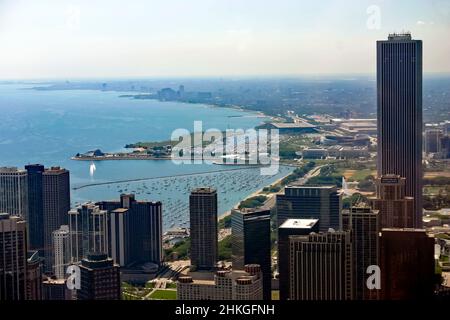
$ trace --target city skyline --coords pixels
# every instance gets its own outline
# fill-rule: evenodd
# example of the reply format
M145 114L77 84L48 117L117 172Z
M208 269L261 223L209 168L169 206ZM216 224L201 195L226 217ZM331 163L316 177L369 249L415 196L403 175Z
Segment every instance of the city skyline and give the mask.
M84 1L61 1L57 4L42 0L39 4L28 1L0 1L0 40L3 44L3 58L0 62L1 79L132 77L274 76L326 74L375 73L375 61L374 42L393 32L409 31L424 41L424 72L450 72L450 43L441 41L450 31L450 1L354 1L343 10L341 2L332 0L310 3L288 0L265 3L263 7L255 1L196 1L187 3L180 1L162 3L134 0L124 6L117 1L99 1L95 3ZM397 15L406 5L409 10L403 15Z

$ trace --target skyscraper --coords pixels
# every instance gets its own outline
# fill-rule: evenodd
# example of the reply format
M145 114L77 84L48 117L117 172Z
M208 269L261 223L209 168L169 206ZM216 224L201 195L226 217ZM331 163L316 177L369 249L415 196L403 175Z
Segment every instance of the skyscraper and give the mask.
M270 210L258 209L243 209L241 210L232 210L231 216L232 238L232 265L234 269L243 270L245 265L252 264L258 264L261 268L263 276L263 293L264 300L271 300L271 281L272 277L271 264L271 229Z
M289 240L290 244L289 261L290 259L290 300L350 300L353 298L352 289L352 251L350 233L348 232L337 231L317 234L313 233L307 236L291 236Z
M43 165L37 164L25 165L28 176L28 218L27 225L28 223L29 249L32 250L42 250L44 246L44 226L43 203L43 180L42 175L45 170Z
M0 167L0 212L6 212L15 216L19 216L26 220L28 217L28 190L27 171L13 167Z
M384 175L377 178L375 182L376 188L376 193L375 197L369 197L369 202L372 208L379 211L380 229L385 228L411 228L415 225L414 202L414 198L405 196L406 191L405 188L406 179L396 175Z
M45 259L44 264L44 271L50 274L53 270L52 266L54 262L53 247L53 231L57 230L62 225L67 225L67 214L70 209L70 182L69 171L59 167L54 167L45 170L43 174L43 197L44 229L44 255Z
M291 273L290 269L289 252L289 237L300 235L306 236L313 232L319 232L319 224L317 219L287 219L278 229L278 261L279 283L280 300L285 300L289 299L290 285L290 277Z
M71 263L71 259L70 234L68 225L63 225L58 229L53 232L53 239L54 257L55 259L53 269L54 274L57 279L64 279L65 277L67 267Z
M39 251L28 251L27 256L27 265L26 288L26 292L27 300L42 300L42 259L39 255Z
M27 296L26 285L27 251L26 223L23 219L17 216L12 216L7 213L0 213L0 301L7 300L25 300Z
M422 41L412 39L410 34L390 34L387 41L377 41L377 85L378 157L377 162L378 176L389 174L399 175L406 178L406 196L414 197L414 227L420 228L422 224Z
M288 219L318 219L320 231L326 232L330 228L337 230L341 229L341 214L342 207L341 196L337 191L336 186L286 186L284 194L277 194L276 198L277 218L277 225L279 226Z
M110 256L114 258L114 261L122 266L125 266L131 263L136 264L141 264L151 262L159 266L162 262L163 258L162 239L162 204L158 201L136 201L134 194L122 194L119 201L104 201L96 203L101 209L109 211L110 218L109 227L110 249Z
M426 234L425 230L419 229L405 229L387 228L382 230L380 241L381 294L381 298L385 300L412 300L429 299L433 296L435 270L434 249L434 239Z
M121 292L120 271L120 267L114 263L112 259L108 258L106 254L90 254L89 256L81 261L80 270L80 288L77 293L77 300L120 300Z
M217 193L215 189L209 188L197 188L190 193L190 225L191 247L191 265L193 269L202 270L209 270L215 268L218 254L218 237L217 204Z
M348 210L343 210L343 230L351 232L353 272L353 292L355 300L375 300L379 298L379 290L369 290L367 286L367 279L368 277L367 270L369 266L379 265L379 212L370 208L365 206L359 207L352 207Z
M94 204L95 203L87 202L68 212L69 222L70 244L70 254L72 262L78 262L92 253L108 253L108 243L107 210L101 210L99 206Z

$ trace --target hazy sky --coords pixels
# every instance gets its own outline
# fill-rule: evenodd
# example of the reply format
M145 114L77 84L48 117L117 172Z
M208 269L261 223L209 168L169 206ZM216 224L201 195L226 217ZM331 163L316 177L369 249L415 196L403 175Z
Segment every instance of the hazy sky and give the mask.
M407 30L412 31L413 37L424 41L424 72L450 72L450 0L307 0L90 0L0 0L0 79L23 78L130 77L161 76L294 75L318 73L375 73L375 40L386 38L389 32Z

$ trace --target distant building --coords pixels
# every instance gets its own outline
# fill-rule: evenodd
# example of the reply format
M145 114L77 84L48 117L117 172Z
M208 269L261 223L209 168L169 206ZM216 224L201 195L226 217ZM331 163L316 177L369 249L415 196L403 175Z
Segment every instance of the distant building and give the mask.
M70 232L68 225L63 225L58 229L53 232L53 245L54 255L55 259L53 269L54 267L54 274L57 279L64 279L66 274L66 270L71 261Z
M17 216L12 216L7 213L0 213L0 301L11 300L25 300L27 296L27 287L26 283L27 269L27 247L26 224L24 220Z
M443 132L441 129L435 128L425 129L425 152L429 154L430 153L437 153L441 152L441 140L443 136Z
M376 187L376 197L369 197L369 201L372 208L379 211L380 228L409 228L413 227L415 223L414 206L414 201L412 197L406 197L405 179L397 175L384 175L376 179L375 183Z
M53 252L53 231L57 230L62 225L66 225L68 220L67 214L70 209L70 178L68 170L58 167L54 167L45 170L42 175L43 180L43 196L44 232L44 272L51 273L53 270L54 257Z
M37 164L25 165L27 173L28 185L28 221L29 249L32 250L38 250L42 251L44 246L44 220L43 205L44 207L43 198L43 173L45 170L43 165Z
M14 216L19 216L27 221L28 218L28 188L27 171L25 170L14 167L0 167L0 212L7 212Z
M306 122L291 123L277 122L271 122L273 123L268 123L260 126L259 128L264 129L269 129L267 130L275 129L279 130L280 135L281 134L296 133L313 133L317 132L317 126L311 124Z
M191 192L189 200L190 206L190 226L191 248L191 264L193 269L198 270L210 270L215 268L218 257L218 238L217 205L217 193L215 189L209 188L197 188Z
M353 264L352 269L353 274L352 278L353 282L353 289L354 299L359 300L377 300L379 297L379 290L369 290L366 283L368 276L367 271L369 266L379 266L379 214L378 210L373 210L369 207L352 207L348 210L343 210L343 230L351 232L352 252L352 260Z
M95 252L108 253L108 219L106 210L101 210L99 206L89 202L76 207L68 212L69 222L70 244L70 254L72 262L78 262L85 258L90 254Z
M82 260L80 267L80 275L81 287L77 292L77 300L120 300L121 292L120 267L114 263L112 259L108 258L106 254L90 254L87 258Z
M278 229L278 261L279 283L280 300L288 300L289 298L290 277L291 273L290 269L289 252L289 237L299 235L306 236L313 232L319 232L319 226L318 219L287 219Z
M337 230L341 230L341 214L342 206L341 195L335 186L287 186L284 191L284 194L276 194L277 224L279 226L288 219L319 219L319 225L320 231L326 231L330 228Z
M377 157L378 176L393 174L406 178L405 186L406 188L405 195L414 198L414 227L420 228L422 224L422 143L422 40L412 40L410 33L405 34L390 34L387 41L377 41L377 120L378 125L377 144L378 148Z
M72 300L72 292L68 288L66 284L66 279L57 279L54 277L49 277L44 279L42 283L43 300Z
M158 91L158 99L162 101L170 101L177 100L179 97L178 92L170 88L164 88Z
M324 148L306 148L302 151L302 155L304 159L325 159L328 155L328 150Z
M264 300L271 300L271 281L272 277L271 264L271 229L270 210L258 209L246 209L238 210L234 209L231 214L232 240L232 265L234 269L243 270L245 265L252 264L260 264L263 276L263 293Z
M27 265L26 288L26 292L27 300L42 300L42 260L39 256L38 251L29 251L27 255Z
M263 300L263 283L261 270L259 265L246 265L243 270L219 270L215 272L193 272L188 275L179 277L177 285L177 300Z
M381 291L381 298L385 300L415 300L428 299L432 297L434 288L435 265L434 254L434 238L429 237L423 229L400 229L388 228L381 231L380 245Z
M160 266L163 260L162 241L162 206L161 202L144 201L137 201L133 194L128 195L122 194L119 201L104 201L96 203L100 208L109 212L109 221L110 255L116 263L123 267L121 271L126 272L127 267L131 264L141 264L152 263Z
M306 236L293 236L289 237L290 249L289 253L290 269L290 289L289 300L350 300L353 298L352 289L352 251L350 232L334 231L333 232L321 233L317 234L313 233Z

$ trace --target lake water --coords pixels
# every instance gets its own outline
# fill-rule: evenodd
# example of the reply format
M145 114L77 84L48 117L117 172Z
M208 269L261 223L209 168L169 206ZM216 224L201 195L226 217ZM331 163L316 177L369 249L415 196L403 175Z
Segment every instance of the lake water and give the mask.
M232 109L211 107L206 105L119 98L120 93L84 90L38 91L30 89L31 86L12 84L0 84L0 166L16 166L21 167L29 163L41 163L47 166L61 166L70 170L72 189L88 184L147 178L148 180L132 182L123 182L73 189L71 193L73 206L81 202L117 199L121 193L135 193L137 199L159 201L163 202L164 229L176 226L188 226L188 192L195 187L210 186L218 188L219 214L229 211L241 199L290 172L292 168L280 167L279 174L272 176L261 176L259 168L242 168L242 170L230 170L230 167L203 164L189 165L177 165L169 161L160 160L114 161L96 161L94 174L90 175L90 162L69 160L71 156L98 148L105 152L120 151L128 142L169 140L173 130L183 128L193 131L194 121L203 120L203 129L216 128L220 130L241 128L245 129L252 128L265 120L256 113Z

